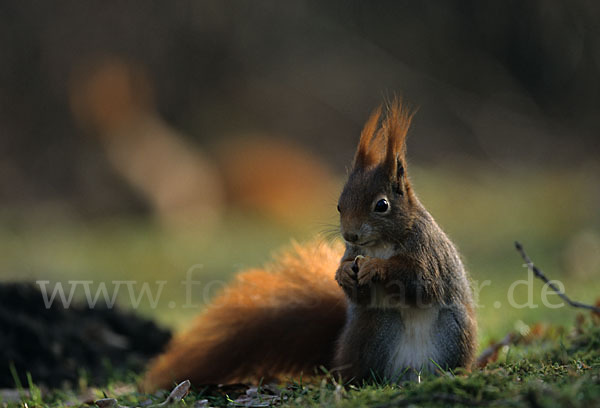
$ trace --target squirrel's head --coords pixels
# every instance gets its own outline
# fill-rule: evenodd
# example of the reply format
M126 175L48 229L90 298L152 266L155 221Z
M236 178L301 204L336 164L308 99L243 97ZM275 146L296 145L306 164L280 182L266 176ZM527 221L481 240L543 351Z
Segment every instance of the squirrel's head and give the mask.
M374 111L368 120L362 132L350 174L338 202L342 235L347 244L362 247L369 247L392 242L403 227L407 227L417 203L406 174L405 140L413 113L396 100L386 107L383 119L381 107Z

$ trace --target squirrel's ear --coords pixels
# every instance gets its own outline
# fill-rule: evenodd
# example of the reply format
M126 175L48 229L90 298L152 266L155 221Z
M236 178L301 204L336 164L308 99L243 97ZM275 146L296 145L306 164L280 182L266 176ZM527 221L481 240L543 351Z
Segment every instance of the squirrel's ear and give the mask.
M407 180L405 177L405 165L403 160L398 157L396 160L395 173L394 183L397 191L400 195L404 195L404 192L407 185Z
M378 132L378 124L381 113L381 107L378 107L370 116L362 130L360 139L355 156L353 166L354 169L361 168L366 168L374 165L378 163L380 159L380 152L374 151L372 144Z
M387 170L390 177L400 180L405 174L406 137L414 112L403 105L400 99L395 98L388 107L386 117L382 124L382 128L386 141L387 139L386 153L384 161L384 165Z
M403 178L405 174L405 166L403 161L399 158L397 158L396 163L396 177L399 179Z

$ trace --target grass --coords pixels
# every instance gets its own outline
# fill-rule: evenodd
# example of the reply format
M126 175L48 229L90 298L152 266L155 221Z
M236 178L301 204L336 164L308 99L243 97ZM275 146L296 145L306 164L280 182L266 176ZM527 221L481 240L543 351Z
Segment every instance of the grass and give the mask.
M476 405L527 406L587 406L600 404L598 337L600 333L591 321L583 334L572 335L575 311L567 307L552 309L543 305L543 283L536 280L515 287L513 299L519 306L530 301L538 307L514 307L509 305L509 290L515 281L530 279L513 245L513 240L520 240L536 263L550 278L562 281L572 299L593 303L600 294L600 281L594 278L600 269L600 197L597 193L597 183L588 167L567 171L519 169L495 169L483 171L457 167L450 171L446 168L410 169L416 190L426 206L460 248L478 291L479 347L484 347L493 339L501 339L509 331L525 332L539 322L548 328L542 337L502 350L497 361L482 371L448 377L426 378L421 384L387 385L367 385L358 389L342 386L325 374L319 384L289 383L283 391L286 406L405 406L411 402L418 406ZM40 279L61 282L77 279L110 282L119 278L145 282L166 281L157 307L142 302L138 311L176 329L182 328L237 270L268 261L273 250L287 244L291 238L303 241L323 230L325 224L335 222L335 200L331 202L332 213L299 226L283 226L267 218L251 217L234 208L219 228L209 233L201 231L167 232L143 219L122 219L83 221L41 212L15 215L7 210L0 214L0 280ZM79 390L44 390L42 402L35 386L24 400L10 406L64 406L78 403L80 394L89 391L83 374ZM132 373L114 379L114 383L96 393L93 397L117 396L122 405L133 405L150 400L158 402L165 397L137 394L130 386L138 377ZM243 387L226 391L210 389L190 394L185 401L189 407L195 400L208 399L210 404L223 405L247 390ZM195 279L202 281L193 294L193 307L184 307L186 294L180 285L191 268ZM120 292L118 302L127 304L127 292ZM558 303L556 296L548 295L549 301Z
M550 326L525 336L519 344L508 346L501 350L496 360L483 369L476 369L469 373L460 371L439 376L424 376L420 383L408 382L401 384L366 384L358 387L341 384L329 373L322 374L319 381L304 383L300 380L291 380L282 385L262 385L257 388L251 388L241 385L195 389L181 402L180 406L267 406L300 407L313 406L362 407L366 406L381 407L416 406L434 407L457 406L555 407L587 407L597 405L600 401L600 320L597 316L578 323L576 330ZM131 386L123 385L122 378L102 389L87 389L75 391L53 391L46 395L43 400L36 387L30 384L31 394L24 394L19 402L3 403L6 407L41 406L57 407L83 405L81 394L89 399L116 398L121 406L142 406L159 403L166 398L167 392L150 395L138 393ZM124 380L130 383L135 377Z

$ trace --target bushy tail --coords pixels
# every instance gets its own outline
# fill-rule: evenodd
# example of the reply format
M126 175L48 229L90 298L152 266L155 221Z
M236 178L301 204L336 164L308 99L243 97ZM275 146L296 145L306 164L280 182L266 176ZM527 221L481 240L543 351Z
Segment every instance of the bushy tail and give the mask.
M336 340L342 329L345 319L346 305L343 293L334 280L334 274L342 253L342 247L316 243L305 245L296 244L263 269L252 269L240 274L187 329L172 340L166 352L152 363L142 385L147 390L170 387L177 382L188 379L194 384L217 384L286 376L311 375L319 365L329 365L332 359Z

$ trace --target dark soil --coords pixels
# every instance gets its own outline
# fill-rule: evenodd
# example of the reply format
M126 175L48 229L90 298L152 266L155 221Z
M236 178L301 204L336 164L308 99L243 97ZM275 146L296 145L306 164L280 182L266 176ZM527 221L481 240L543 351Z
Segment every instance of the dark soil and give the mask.
M46 308L38 287L28 283L0 283L0 388L15 388L15 380L10 368L13 363L22 384L27 384L26 374L30 373L35 384L56 387L76 384L83 375L87 377L88 384L101 385L114 378L116 373L141 372L149 359L163 350L171 335L169 331L158 327L153 321L119 309L96 305L94 310L77 303L66 309L57 301L50 308Z

